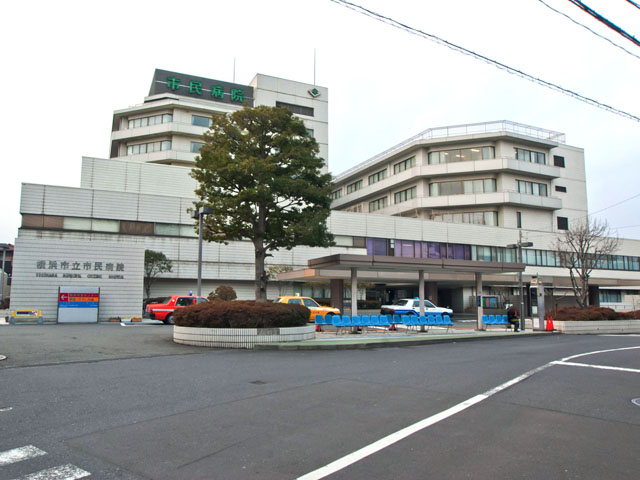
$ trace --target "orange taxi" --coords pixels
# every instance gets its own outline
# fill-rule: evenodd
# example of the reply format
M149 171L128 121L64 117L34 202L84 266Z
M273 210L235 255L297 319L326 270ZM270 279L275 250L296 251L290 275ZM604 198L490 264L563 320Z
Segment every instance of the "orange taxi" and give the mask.
M332 307L324 307L319 305L316 301L309 297L295 296L281 296L276 301L277 303L300 304L310 309L310 322L314 322L316 315L320 315L324 318L328 314L333 314L340 315L339 309Z

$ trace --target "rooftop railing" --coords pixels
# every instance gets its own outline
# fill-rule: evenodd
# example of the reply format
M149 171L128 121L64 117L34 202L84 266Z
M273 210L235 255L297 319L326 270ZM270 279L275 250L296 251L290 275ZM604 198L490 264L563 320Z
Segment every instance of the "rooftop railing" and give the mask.
M353 167L342 173L334 178L334 182L340 181L355 171L372 164L384 157L401 149L407 145L416 141L450 137L499 132L506 132L559 143L563 144L567 141L564 133L548 130L511 121L504 120L498 121L431 128L411 137L396 145Z

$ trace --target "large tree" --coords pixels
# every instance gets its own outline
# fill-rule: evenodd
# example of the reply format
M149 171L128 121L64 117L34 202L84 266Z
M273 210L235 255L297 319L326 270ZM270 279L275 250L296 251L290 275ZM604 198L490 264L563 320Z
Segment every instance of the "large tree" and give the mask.
M321 173L325 161L318 156L318 145L301 120L284 108L259 106L254 108L247 107L227 115L213 117L211 126L204 136L205 143L196 159L196 165L191 174L198 182L196 207L209 206L214 212L204 217L203 239L223 243L233 240L249 239L253 242L255 254L255 298L259 301L266 301L266 286L265 259L269 252L283 248L290 249L297 245L330 246L334 240L325 224L330 211L331 175Z
M558 256L559 266L567 268L569 272L573 291L580 307L584 308L589 305L589 279L593 269L606 268L607 257L617 250L619 243L618 238L610 236L610 231L607 222L589 218L581 220L577 220L572 223L569 229L557 237L554 245Z

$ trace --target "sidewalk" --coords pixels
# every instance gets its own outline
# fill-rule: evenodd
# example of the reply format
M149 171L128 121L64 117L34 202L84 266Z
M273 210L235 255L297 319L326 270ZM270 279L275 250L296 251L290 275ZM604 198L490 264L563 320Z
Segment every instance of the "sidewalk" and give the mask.
M255 349L270 350L326 350L361 349L412 346L445 343L452 343L481 340L503 340L553 335L553 332L536 331L530 329L523 332L517 332L494 329L490 330L480 331L470 328L455 328L447 332L443 329L436 330L432 328L429 332L412 331L408 332L404 330L381 332L370 331L357 334L336 334L335 330L316 332L316 339L297 342L275 343L256 345Z

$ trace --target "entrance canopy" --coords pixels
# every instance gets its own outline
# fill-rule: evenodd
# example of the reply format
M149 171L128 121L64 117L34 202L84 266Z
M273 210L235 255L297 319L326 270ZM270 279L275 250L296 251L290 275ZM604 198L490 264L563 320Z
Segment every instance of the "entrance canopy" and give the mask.
M342 309L342 288L335 284L349 278L351 282L351 299L357 298L357 283L359 279L369 282L387 283L404 282L417 282L419 286L420 314L424 314L424 295L425 273L431 281L475 281L477 296L482 297L482 275L498 275L523 272L526 266L522 263L500 262L487 262L464 260L384 256L368 255L337 254L308 260L308 268L279 274L278 281L298 281L331 280L332 306ZM478 328L482 329L482 309L478 308ZM352 302L352 315L357 315L357 302ZM479 297L479 306L482 301Z

